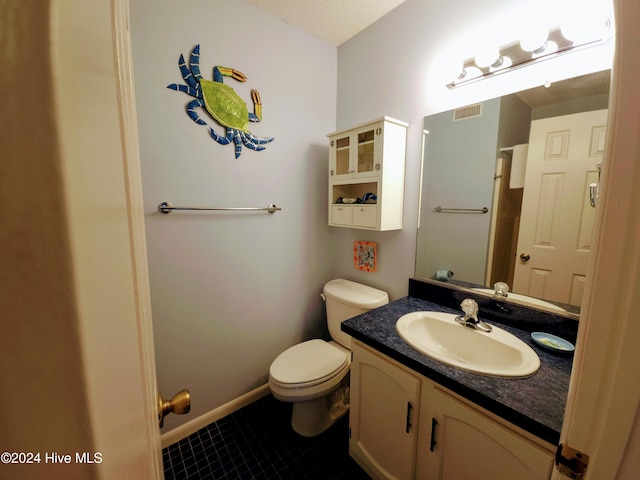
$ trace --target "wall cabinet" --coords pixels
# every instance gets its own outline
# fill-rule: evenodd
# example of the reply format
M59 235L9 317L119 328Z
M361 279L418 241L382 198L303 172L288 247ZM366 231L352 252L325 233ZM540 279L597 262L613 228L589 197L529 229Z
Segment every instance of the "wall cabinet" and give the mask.
M329 225L335 226L376 230L396 230L402 228L402 224L407 124L389 117L384 117L368 123L328 135L330 147L329 172ZM375 201L370 200L366 203L338 203L339 199L362 199L367 194L373 194L377 197Z
M550 478L554 460L554 446L530 434L368 347L353 340L353 358L351 374L350 455L375 479L394 479L457 480L471 478L483 480L517 479L542 480Z

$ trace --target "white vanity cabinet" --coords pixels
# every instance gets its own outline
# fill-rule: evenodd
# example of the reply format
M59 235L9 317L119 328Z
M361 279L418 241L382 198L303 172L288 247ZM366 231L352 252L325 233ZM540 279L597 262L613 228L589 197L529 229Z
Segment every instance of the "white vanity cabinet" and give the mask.
M332 133L328 135L330 148L329 169L329 225L335 226L376 230L397 230L402 228L407 124L389 117L382 118L342 131ZM357 204L337 203L338 199L362 199L366 193L373 193L377 198L376 203Z
M539 480L549 479L553 468L555 450L552 445L523 430L357 341L352 341L353 360L351 374L350 455L375 479L402 479L447 480L475 479L484 480L518 479ZM410 422L409 435L404 431ZM406 403L411 403L412 407L407 409ZM417 382L419 392L414 391Z

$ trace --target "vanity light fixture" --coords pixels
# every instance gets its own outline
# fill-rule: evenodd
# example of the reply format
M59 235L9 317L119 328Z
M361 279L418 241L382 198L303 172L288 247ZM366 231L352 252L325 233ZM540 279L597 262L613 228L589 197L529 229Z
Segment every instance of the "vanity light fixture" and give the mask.
M482 79L551 58L576 50L604 44L612 37L612 26L609 19L605 19L592 26L598 27L590 30L591 34L586 36L573 35L573 31L565 27L555 27L536 33L527 34L521 39L496 49L480 52L474 57L464 61L462 70L458 77L446 85L450 89Z

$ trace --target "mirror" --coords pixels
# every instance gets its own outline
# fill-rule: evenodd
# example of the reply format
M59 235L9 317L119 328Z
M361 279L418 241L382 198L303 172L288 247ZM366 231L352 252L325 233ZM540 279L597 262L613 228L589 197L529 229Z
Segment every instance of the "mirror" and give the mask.
M581 261L586 269L594 209L589 203L589 184L597 184L602 154L609 94L610 70L566 80L425 117L422 173L415 274L417 278L438 279L493 296L495 282L506 282L511 288L507 300L520 301L541 309L579 314L584 275L570 274L569 287L556 287L547 271L535 265L541 250L554 251L559 227L571 230L562 234L580 238ZM544 206L566 201L569 182L560 173L540 171L535 165L546 165L553 156L578 151L574 141L573 125L582 122L575 119L598 112L600 116L585 130L583 143L592 149L581 157L589 159L589 165L573 175L579 185L571 211L563 202L564 217L558 217L553 208ZM532 230L536 240L530 248L519 245ZM544 245L539 236L553 239ZM563 134L566 121L572 128ZM559 119L565 122L558 127L554 122Z

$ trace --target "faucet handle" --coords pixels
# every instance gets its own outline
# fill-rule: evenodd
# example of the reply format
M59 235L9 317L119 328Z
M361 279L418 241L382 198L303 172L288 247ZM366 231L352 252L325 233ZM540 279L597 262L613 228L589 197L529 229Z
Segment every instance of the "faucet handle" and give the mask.
M508 297L509 288L509 285L504 282L498 282L494 284L494 292L496 296Z
M467 318L472 318L477 320L477 314L479 309L476 301L472 299L466 299L461 302L461 309L465 314Z
M461 308L465 314L464 318L460 316L455 318L456 321L464 326L470 327L488 333L492 332L492 326L478 319L477 316L479 310L477 302L472 299L466 299L461 302Z

